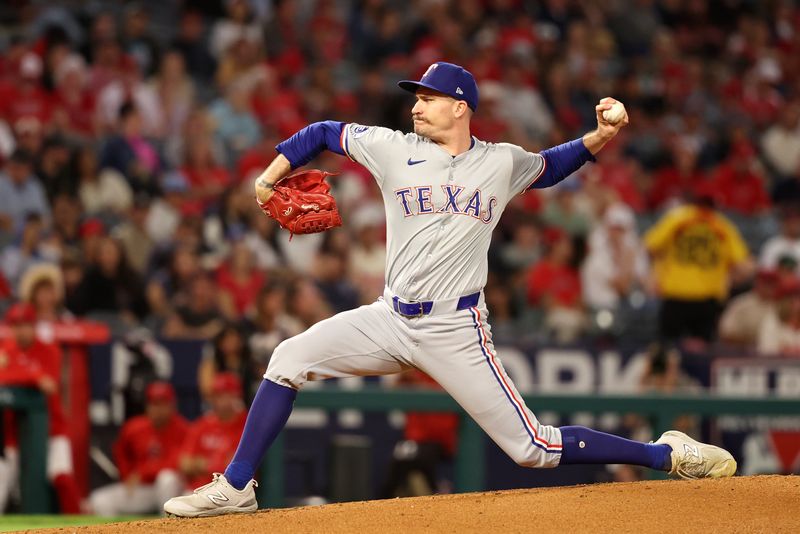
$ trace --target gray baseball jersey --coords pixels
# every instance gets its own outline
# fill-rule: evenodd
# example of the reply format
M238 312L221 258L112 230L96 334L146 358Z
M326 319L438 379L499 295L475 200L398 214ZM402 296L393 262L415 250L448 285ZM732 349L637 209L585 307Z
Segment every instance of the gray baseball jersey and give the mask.
M392 374L416 367L438 381L514 461L528 467L555 467L560 459L562 438L559 428L540 424L510 380L494 350L482 290L487 278L487 254L493 229L508 202L542 175L544 158L514 145L486 143L473 138L471 149L454 157L426 138L378 127L349 124L344 128L340 141L345 154L371 171L382 191L387 222L386 289L376 303L340 313L281 343L274 352L264 377L274 382L299 389L306 381L337 377Z
M409 300L433 300L471 294L483 288L488 275L487 256L493 229L508 202L534 182L544 170L544 159L539 153L530 153L515 145L486 143L473 138L471 150L454 157L428 139L412 133L406 134L385 128L350 124L344 128L341 141L343 149L350 158L365 166L374 176L383 193L387 224L386 285L397 295Z

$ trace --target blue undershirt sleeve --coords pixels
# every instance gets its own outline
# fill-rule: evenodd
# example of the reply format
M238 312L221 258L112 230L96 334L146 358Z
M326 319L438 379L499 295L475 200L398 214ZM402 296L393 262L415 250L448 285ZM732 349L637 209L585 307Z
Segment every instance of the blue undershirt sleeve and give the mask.
M326 149L340 155L345 155L340 143L341 134L345 123L337 121L324 121L310 124L276 146L276 150L288 159L293 170L305 165Z
M545 161L545 168L541 175L528 189L538 189L550 187L558 183L581 167L588 161L597 161L584 144L582 138L574 140L542 151L541 154Z

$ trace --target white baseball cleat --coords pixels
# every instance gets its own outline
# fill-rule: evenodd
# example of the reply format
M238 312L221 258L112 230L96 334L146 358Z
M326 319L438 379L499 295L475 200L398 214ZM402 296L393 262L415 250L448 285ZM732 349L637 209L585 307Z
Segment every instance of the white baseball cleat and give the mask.
M733 476L737 468L737 463L731 454L724 449L712 445L699 442L678 431L673 430L665 432L654 444L665 444L673 448L670 455L672 464L669 474L678 476L685 479L714 478L721 478Z
M164 504L164 510L169 516L186 517L206 517L229 514L254 512L258 508L254 488L258 486L255 480L250 480L243 490L238 490L228 483L223 474L214 473L212 482L198 488L190 495L172 498Z

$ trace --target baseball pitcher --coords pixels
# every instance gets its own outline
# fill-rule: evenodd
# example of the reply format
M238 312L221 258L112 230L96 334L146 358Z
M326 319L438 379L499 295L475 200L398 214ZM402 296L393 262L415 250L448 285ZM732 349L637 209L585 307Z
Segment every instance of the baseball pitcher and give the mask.
M170 499L164 511L175 516L193 517L248 512L257 509L253 477L267 449L287 421L296 395L307 381L338 377L392 374L416 367L436 380L516 463L526 467L548 468L568 464L635 464L689 478L733 476L737 463L726 450L695 441L681 432L669 431L650 445L576 426L557 427L542 425L525 404L495 352L482 290L487 280L487 256L492 232L510 199L526 190L553 186L589 161L629 122L621 102L604 97L596 106L597 128L581 138L534 154L512 144L484 142L470 135L470 120L480 101L474 76L459 65L440 62L432 64L419 81L401 81L398 86L417 95L411 113L415 133L404 133L380 127L329 121L311 124L277 146L278 155L254 184L259 205L293 233L323 230L340 224L338 213L318 175L292 175L297 185L284 183L283 178L327 149L366 166L382 190L387 224L387 250L385 291L374 303L336 315L281 343L275 350L249 414L235 456L223 474L215 474L212 481L188 496Z

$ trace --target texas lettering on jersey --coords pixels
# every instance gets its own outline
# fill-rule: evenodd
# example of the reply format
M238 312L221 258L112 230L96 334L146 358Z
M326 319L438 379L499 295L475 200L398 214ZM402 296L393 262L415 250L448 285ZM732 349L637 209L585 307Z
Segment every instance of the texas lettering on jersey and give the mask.
M433 187L429 185L403 188L395 190L394 192L405 217L430 214L458 214L470 216L486 224L492 223L494 215L494 209L497 204L497 199L493 196L484 200L480 189L475 189L472 193L464 194L465 187L455 184L441 185L444 200L436 203L433 198Z

